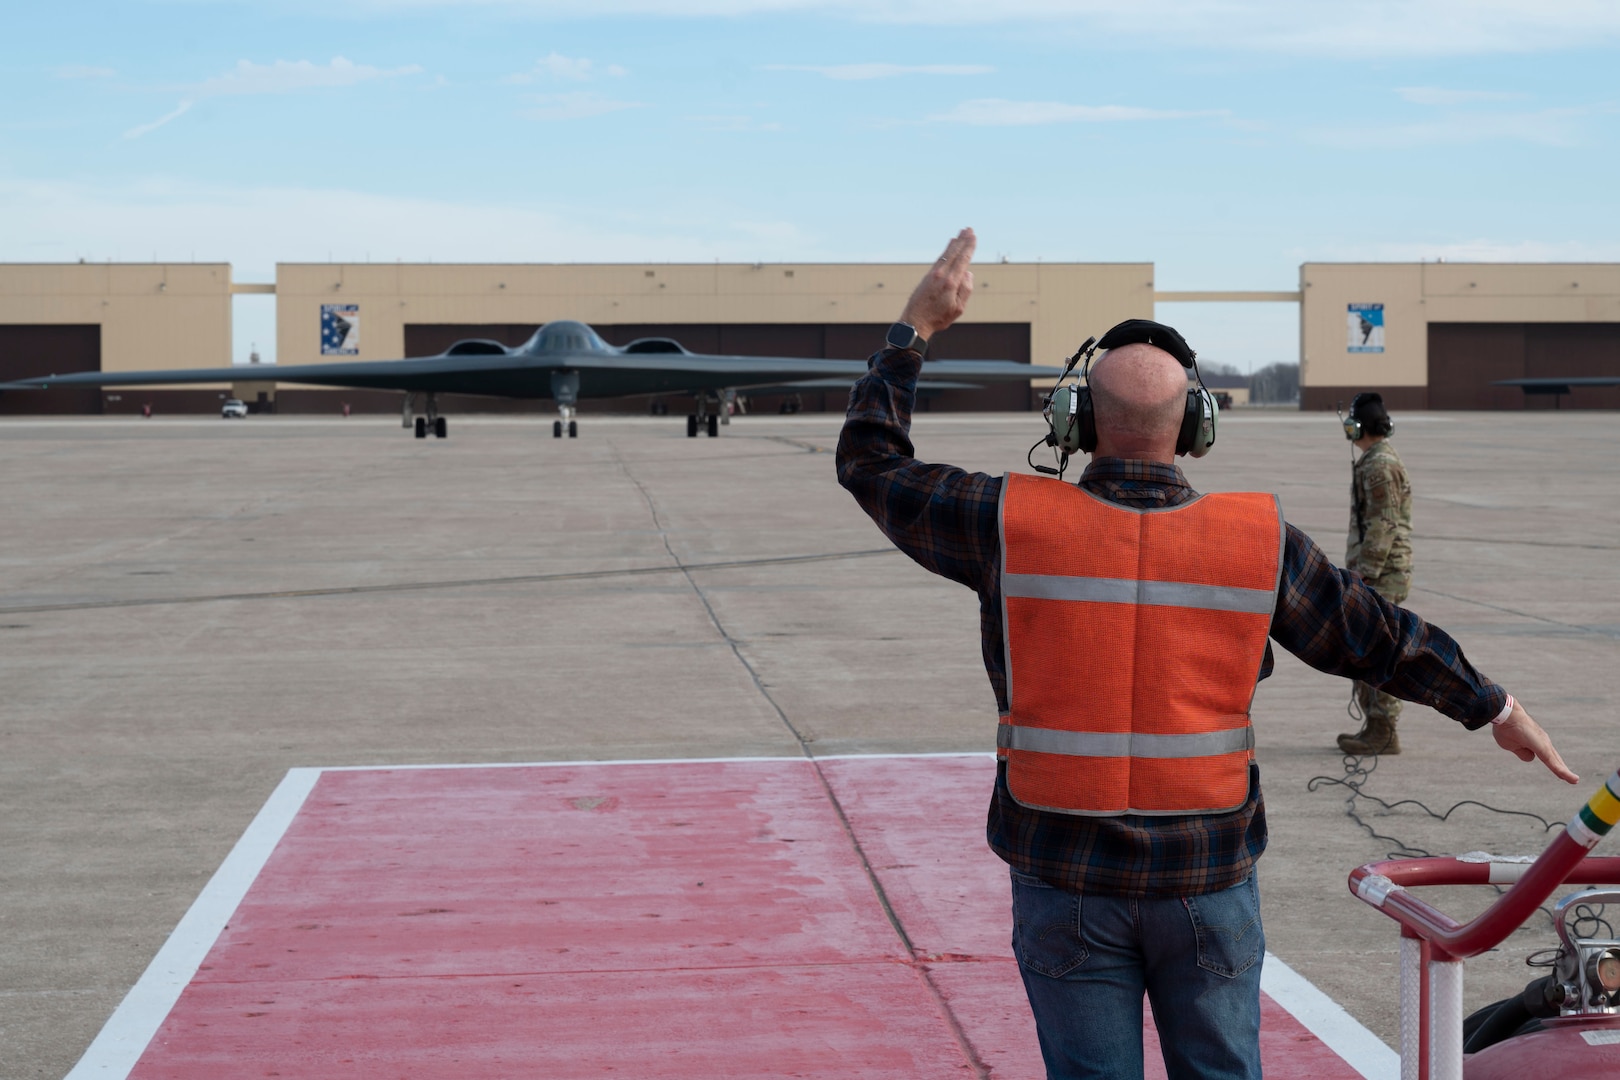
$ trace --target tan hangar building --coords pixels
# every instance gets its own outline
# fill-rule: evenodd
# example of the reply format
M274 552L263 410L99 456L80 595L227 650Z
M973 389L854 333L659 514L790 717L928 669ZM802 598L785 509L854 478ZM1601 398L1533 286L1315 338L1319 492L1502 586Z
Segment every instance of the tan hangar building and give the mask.
M516 346L550 319L575 319L589 324L610 344L622 345L641 337L671 337L696 353L862 359L874 352L926 266L921 264L710 264L279 264L276 281L278 361L284 367L333 359L323 351L323 312L333 307L360 321L356 360L435 354L461 338L485 338ZM1059 363L1097 326L1153 312L1152 264L1006 264L976 267L974 300L966 318L934 342L931 355L954 359L1002 359L1025 363ZM936 394L930 402L936 408L1029 409L1033 396L1022 384ZM805 408L843 408L842 393L806 394ZM645 400L625 403L585 402L582 407L646 409ZM298 403L306 392L283 390L280 399ZM449 412L481 407L451 400ZM756 403L770 409L774 397Z
M91 370L115 371L218 366L230 359L232 281L230 264L138 264L74 263L70 264L0 264L0 383L17 378ZM22 413L94 413L122 410L125 401L138 408L129 392L72 388L47 391L17 391L0 394L0 415ZM218 393L206 394L210 409L218 410Z
M1301 268L1301 408L1330 409L1362 390L1378 390L1391 410L1567 408L1620 408L1620 387L1574 388L1567 396L1527 395L1518 388L1491 385L1502 379L1620 376L1620 264L1503 264L1437 263L1305 263Z

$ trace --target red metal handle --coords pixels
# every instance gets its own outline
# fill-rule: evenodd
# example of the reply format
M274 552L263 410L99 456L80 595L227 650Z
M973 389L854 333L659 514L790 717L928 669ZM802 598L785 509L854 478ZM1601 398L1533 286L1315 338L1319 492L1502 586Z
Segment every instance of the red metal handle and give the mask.
M1620 857L1588 857L1587 853L1620 818L1620 773L1614 773L1534 862L1474 861L1452 858L1425 858L1369 863L1351 872L1348 885L1352 893L1400 923L1404 933L1429 941L1443 954L1460 959L1479 954L1506 939L1560 884L1620 884ZM1449 884L1491 884L1515 882L1493 905L1467 924L1461 924L1413 895L1407 887Z

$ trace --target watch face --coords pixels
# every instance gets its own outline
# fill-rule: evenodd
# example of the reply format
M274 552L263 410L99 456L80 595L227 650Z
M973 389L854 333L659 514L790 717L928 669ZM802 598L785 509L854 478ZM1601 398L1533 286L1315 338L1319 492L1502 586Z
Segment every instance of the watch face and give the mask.
M914 348L914 343L918 340L914 328L902 323L896 323L891 326L887 334L887 342L895 348L905 349Z

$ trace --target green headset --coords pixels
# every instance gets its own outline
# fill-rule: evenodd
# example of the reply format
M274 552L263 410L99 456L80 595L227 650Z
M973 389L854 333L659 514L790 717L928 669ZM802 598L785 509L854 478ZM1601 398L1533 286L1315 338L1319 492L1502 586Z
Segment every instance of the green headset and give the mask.
M1058 385L1043 402L1043 413L1049 427L1043 444L1053 447L1059 459L1057 468L1032 464L1033 446L1028 459L1036 471L1061 477L1072 454L1094 452L1098 441L1093 400L1088 375L1093 356L1098 349L1108 350L1135 343L1150 344L1167 352L1193 373L1198 385L1189 389L1175 448L1176 454L1200 458L1208 453L1216 441L1219 408L1197 369L1195 353L1176 329L1150 320L1131 319L1114 326L1100 340L1090 337L1068 361ZM1077 365L1082 365L1080 378L1066 386L1061 382Z

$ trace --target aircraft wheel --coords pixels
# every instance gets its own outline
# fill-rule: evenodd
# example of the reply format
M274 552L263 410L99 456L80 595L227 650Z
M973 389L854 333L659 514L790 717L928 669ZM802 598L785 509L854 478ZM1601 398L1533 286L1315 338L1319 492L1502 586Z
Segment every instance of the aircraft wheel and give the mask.
M707 433L709 437L717 437L719 433L719 419L718 415L710 415L707 419Z
M435 421L435 436L440 439L447 438L447 418L443 417L438 417Z
M567 433L569 438L577 438L577 422L571 420L568 424L568 429Z
M687 418L687 436L690 438L695 438L698 430L698 417L694 414L689 414Z
M416 417L414 424L414 434L417 439L424 439L427 435L427 425L425 417Z
M561 438L563 433L563 426L561 420L556 420L553 425L553 434L554 438Z

